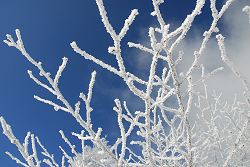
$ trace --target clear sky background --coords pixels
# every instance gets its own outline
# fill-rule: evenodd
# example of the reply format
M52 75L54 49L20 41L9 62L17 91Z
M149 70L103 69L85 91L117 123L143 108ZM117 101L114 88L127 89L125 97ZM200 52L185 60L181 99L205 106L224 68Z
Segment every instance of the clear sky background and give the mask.
M53 79L62 61L62 57L69 58L66 68L63 72L59 82L60 91L72 106L79 100L79 92L87 93L92 70L97 72L91 105L93 109L92 116L93 128L96 132L98 127L103 127L102 137L106 136L112 145L120 134L117 122L117 115L113 108L115 104L113 99L118 98L122 101L126 100L129 108L132 113L137 110L143 111L143 103L129 91L122 79L74 52L70 45L71 41L76 41L77 45L83 50L108 64L117 67L115 57L107 52L109 46L113 46L113 42L103 25L95 0L60 0L48 1L17 0L13 1L4 0L0 1L0 41L6 38L6 34L11 34L16 41L15 29L20 29L26 51L37 61L41 61L45 71L50 72ZM81 133L81 127L70 114L60 110L56 113L52 106L43 103L33 98L34 95L50 100L61 105L60 101L48 91L35 83L27 74L27 70L31 70L40 81L47 84L46 80L38 74L38 69L34 66L14 47L8 47L5 43L0 42L0 116L4 117L7 123L11 125L15 135L22 143L28 131L38 137L50 154L55 154L56 161L60 164L62 153L58 146L61 145L70 155L70 149L58 132L62 129L70 141L77 146L76 151L81 152L80 142L71 132ZM148 47L149 41L147 34L149 26L158 27L156 18L149 14L154 10L150 0L103 0L110 22L118 34L123 26L124 21L129 15L132 9L138 9L139 13L122 42L122 54L127 70L146 80L150 63L151 56L146 55L138 50L127 47L126 42L142 43ZM250 5L247 0L234 3L218 25L220 31L226 38L229 57L249 80L249 44L250 28L247 15L240 10L246 5ZM178 69L180 72L186 69L193 59L193 52L200 47L203 32L209 29L212 20L208 2L204 5L203 13L194 20L194 26L187 35L187 39L182 41L176 53L181 49L185 52L183 63ZM165 23L170 23L170 31L178 27L187 15L191 13L195 6L196 0L175 0L166 2L160 6ZM210 90L214 89L224 92L227 101L233 100L235 91L241 95L243 91L241 83L237 78L230 74L230 69L226 69L207 81L211 84ZM220 55L214 33L201 60L206 67L208 72L221 65L225 66L220 59ZM19 166L4 152L8 151L23 161L15 145L11 144L6 135L0 135L0 167ZM82 102L80 113L85 120L84 102ZM218 0L217 7L221 9L222 1ZM39 152L39 158L44 158ZM167 65L162 62L161 67ZM37 150L41 150L37 144Z

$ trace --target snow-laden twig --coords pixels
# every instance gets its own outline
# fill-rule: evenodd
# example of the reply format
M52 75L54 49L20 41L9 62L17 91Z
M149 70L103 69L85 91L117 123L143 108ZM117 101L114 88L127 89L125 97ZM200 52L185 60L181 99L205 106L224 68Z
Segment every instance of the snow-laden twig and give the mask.
M249 24L250 22L250 6L246 5L248 6L245 6L242 10L242 11L247 13L249 16Z
M41 162L38 158L37 156L37 152L35 144L35 138L36 138L37 142L44 151L45 152L42 152L43 155L50 158L53 161L51 162L57 167L59 167L59 165L55 162L53 154L51 155L50 155L41 143L38 138L38 137L34 137L34 135L29 132L27 134L24 141L23 145L17 140L12 131L10 127L5 121L2 116L1 119L1 123L4 130L4 134L10 139L12 143L16 145L18 149L17 149L21 154L28 164L26 164L22 162L18 159L14 157L11 153L7 152L5 153L7 154L14 160L18 163L24 165L22 166L40 167ZM31 138L31 145L33 153L32 155L29 155L28 147L29 143L29 138ZM43 159L44 162L45 160L48 164L49 162L48 158L47 160ZM55 167L53 165L51 166ZM34 162L35 159L35 164Z
M59 167L59 165L55 162L53 153L52 155L49 154L47 150L41 143L38 137L35 137L37 142L43 150L45 152L42 152L43 155L51 159L53 164L57 167Z
M102 0L96 0L103 24L113 40L113 46L108 47L108 52L114 55L118 65L118 69L81 50L74 41L70 44L74 51L78 53L86 59L90 60L122 78L130 91L140 98L145 107L138 111L130 111L126 103L122 103L126 113L124 114L120 100L116 99L113 110L117 112L117 120L121 135L112 146L108 146L100 126L96 133L92 128L91 112L92 112L91 102L96 73L92 72L87 95L81 92L79 97L85 102L86 120L81 117L80 113L81 101L77 101L73 108L63 96L58 87L59 79L66 66L68 60L65 56L53 80L49 72L45 72L41 62L36 62L25 50L19 29L15 31L18 39L16 43L9 34L4 42L9 45L16 47L28 60L40 70L40 75L46 78L49 84L42 83L29 71L30 78L56 96L64 105L59 105L49 100L34 96L38 100L53 106L56 111L60 109L71 114L84 129L81 134L73 133L82 143L82 153L76 152L75 148L60 130L62 137L71 149L73 156L69 155L60 147L63 153L62 166L65 166L65 157L72 167L81 166L180 166L215 165L219 166L238 165L243 166L249 162L248 157L250 149L247 131L249 130L249 115L250 103L248 97L245 104L236 102L231 107L220 101L221 95L213 94L213 101L209 100L209 94L205 83L206 79L223 69L222 66L205 75L205 66L199 62L201 56L212 34L220 32L216 24L234 0L227 0L220 10L216 7L216 0L210 0L210 5L212 21L211 26L203 33L204 37L198 51L194 51L194 58L187 71L179 72L178 67L185 56L184 51L180 51L176 57L174 52L179 44L186 36L196 16L200 14L206 0L197 0L193 11L184 19L182 24L174 30L170 30L170 24L165 23L159 7L165 0L151 0L154 8L150 15L157 17L159 27L150 27L148 32L150 47L128 41L128 46L137 48L151 55L150 71L147 79L142 79L126 70L121 51L121 42L138 14L138 10L134 9L125 21L120 33L116 34L109 20ZM8 153L7 154L18 163L24 166L41 166L37 156L34 136L29 131L22 146L14 135L9 126L1 116L1 122L5 135L15 144L27 163L27 165ZM223 35L217 35L218 42L222 59L242 81L248 91L250 87L246 80L227 58ZM50 166L60 166L54 161L54 156L49 154L37 138L37 142L43 150L42 154L49 158L42 161ZM198 102L194 105L201 111L197 118L202 124L197 121L192 125L190 119L193 105L196 98ZM163 74L156 73L160 59L168 65L161 70ZM199 83L204 83L205 96L195 90ZM31 136L31 140L33 155L28 154L28 141ZM140 154L129 147L136 144L142 149ZM198 79L192 75L195 69L201 70L201 75ZM136 129L135 135L140 139L128 143L129 139L134 137L131 132ZM94 143L92 148L84 144L87 139ZM242 10L250 15L248 5ZM169 105L173 98L176 102L174 107ZM144 89L137 85L143 85Z
M96 73L95 70L92 74L91 83L90 81L88 96L85 102L86 106L87 122L85 122L79 114L79 109L80 111L79 105L81 104L77 103L76 102L75 111L68 102L63 96L60 91L58 87L58 81L61 75L61 74L65 67L67 62L67 58L63 58L63 62L61 66L59 68L56 75L54 80L50 77L50 73L46 73L42 67L41 62L37 62L31 58L31 57L26 51L23 44L19 30L16 30L16 34L19 40L15 43L11 36L7 34L7 37L9 41L5 40L4 42L8 44L9 46L13 46L20 50L25 57L40 70L40 75L45 77L48 81L52 88L42 83L37 79L33 76L31 71L27 71L32 79L39 85L47 89L52 93L57 96L57 100L58 99L66 106L64 107L60 106L49 100L46 100L41 98L37 96L34 96L36 99L45 103L52 105L57 112L60 109L71 114L76 118L77 122L79 122L81 126L87 130L89 134L93 137L94 141L100 147L104 150L106 150L109 155L115 160L113 161L118 161L115 157L109 150L101 141L99 137L101 132L99 127L97 134L92 129L92 127L90 119L90 113L92 110L91 106L90 108L90 104L92 93L92 89L95 81L95 77ZM82 94L80 94L80 98L84 99Z
M228 58L227 55L225 46L224 41L224 37L220 34L218 35L216 35L216 37L218 40L219 50L220 48L221 53L221 57L224 62L228 65L235 74L235 75L239 77L243 83L243 86L244 84L246 90L250 91L250 86L247 80L246 79L233 64Z

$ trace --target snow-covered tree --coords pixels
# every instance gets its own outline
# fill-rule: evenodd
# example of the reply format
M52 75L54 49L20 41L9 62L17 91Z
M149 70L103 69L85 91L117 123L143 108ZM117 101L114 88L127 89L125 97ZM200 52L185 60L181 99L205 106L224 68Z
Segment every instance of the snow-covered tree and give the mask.
M198 49L194 52L193 57L189 56L187 63L182 64L187 56L179 47L189 31L196 16L201 15L205 0L197 0L194 10L186 17L181 25L172 31L171 25L165 22L160 10L160 6L165 0L152 0L154 11L150 14L158 20L158 27L149 27L148 32L149 46L128 41L128 46L135 48L146 54L151 54L150 70L146 80L131 73L126 69L121 49L121 41L139 13L137 9L132 10L121 30L115 31L110 23L102 0L96 0L103 24L114 43L107 51L115 56L118 67L112 66L83 50L84 46L80 46L74 41L70 44L73 50L88 61L92 61L107 70L117 75L126 83L127 87L135 96L139 97L144 107L139 111L132 111L125 101L121 102L118 98L114 100L115 104L113 109L117 114L117 120L120 131L120 137L113 143L108 143L100 127L95 132L93 125L91 114L96 111L91 106L92 92L96 78L96 71L92 72L87 94L80 93L79 100L73 107L60 91L58 85L61 74L66 67L68 59L64 57L62 63L54 77L42 67L42 63L35 60L29 55L24 46L20 31L16 30L17 42L7 33L7 40L3 40L8 46L12 46L19 50L27 59L31 63L39 69L41 77L45 77L48 82L46 84L33 75L32 71L28 71L29 76L36 83L49 91L61 101L63 106L35 95L34 98L52 106L56 111L60 110L71 114L83 129L79 134L72 132L81 142L82 152L77 152L74 145L65 137L64 132L60 131L62 137L72 150L73 157L60 146L63 154L61 165L55 162L54 155L49 153L41 143L38 138L28 132L23 144L15 137L10 126L6 122L3 117L0 118L4 134L8 137L12 144L16 145L24 160L18 159L9 152L5 152L20 165L38 167L42 164L37 155L36 142L42 148L44 157L48 157L42 161L50 166L65 166L67 162L71 167L94 166L247 166L250 162L250 100L248 96L250 86L247 80L228 58L225 42L225 38L220 32L217 24L234 0L227 0L220 9L216 9L216 0L210 0L211 16L212 20L211 25L203 34L203 38ZM221 100L220 89L211 94L208 90L209 86L205 81L223 70L223 66L208 70L206 64L201 64L200 60L204 53L208 42L212 36L216 36L221 58L242 83L245 89L243 93L245 100L239 102L235 96L233 104L229 104ZM241 10L250 16L250 7L246 6ZM164 62L165 66L159 70L158 62ZM139 145L140 151L133 149L135 145ZM91 141L93 145L86 145L85 141ZM170 104L168 100L175 101L174 105ZM29 140L31 140L31 150L29 150ZM87 116L82 117L84 111Z

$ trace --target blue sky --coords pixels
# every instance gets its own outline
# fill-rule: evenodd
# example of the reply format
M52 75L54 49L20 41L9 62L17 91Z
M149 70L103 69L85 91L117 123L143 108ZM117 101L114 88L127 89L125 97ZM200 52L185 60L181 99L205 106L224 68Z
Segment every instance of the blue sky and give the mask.
M54 76L62 62L62 58L66 56L69 60L66 67L59 81L59 87L62 93L72 106L79 100L79 92L87 93L92 70L97 72L91 105L94 110L91 114L95 132L99 126L103 128L102 136L107 135L107 139L112 145L119 135L116 112L111 109L115 106L114 99L118 98L122 101L126 100L131 111L143 110L138 98L132 96L122 79L74 52L70 45L71 41L76 41L77 45L83 50L108 64L117 67L115 57L107 52L109 46L113 46L113 42L103 26L95 0L64 0L48 1L17 0L13 1L3 0L0 3L0 41L6 38L6 34L10 34L16 41L15 29L19 29L27 52L37 61L41 61L45 71L49 72ZM0 116L4 117L7 123L11 125L15 135L22 143L28 131L38 137L49 153L55 154L56 162L60 163L62 153L58 146L60 145L70 154L70 150L61 137L58 130L63 130L70 141L77 146L76 151L81 151L80 141L76 137L71 135L72 131L80 134L81 128L72 116L60 110L56 113L52 106L43 103L34 99L34 95L61 104L52 94L35 83L27 74L27 70L31 70L40 81L47 83L45 79L39 76L39 70L26 60L16 48L8 47L5 43L0 42ZM139 13L122 42L122 54L128 71L146 79L149 59L141 56L138 50L129 48L125 43L131 42L148 44L147 32L149 26L158 26L156 19L149 14L154 10L150 0L128 0L124 1L112 0L103 0L110 22L118 34L132 9L138 9ZM195 7L195 0L176 0L166 2L160 6L165 22L170 22L170 30L177 27ZM208 0L204 7L203 13L195 19L194 26L187 35L188 39L181 44L184 48L189 48L193 54L190 44L197 46L203 32L209 28L211 21ZM239 15L239 19L234 15L228 14L223 21L219 22L219 29L228 37L230 46L237 45L231 41L241 40L245 36L241 34L243 26L229 28L233 23L240 25L239 20L243 20ZM11 144L5 135L0 135L0 166L19 166L3 152L8 151L16 157L21 158L15 145ZM240 10L246 0L241 3L236 3L231 11ZM245 71L247 67L242 56L238 65ZM82 103L80 114L85 118L84 103ZM209 64L217 65L217 61L203 60ZM241 14L245 17L244 23L248 23L247 15ZM218 1L217 6L221 8L222 1ZM221 82L225 82L222 73L220 77ZM243 30L249 33L249 24L247 28ZM231 33L235 28L237 33Z

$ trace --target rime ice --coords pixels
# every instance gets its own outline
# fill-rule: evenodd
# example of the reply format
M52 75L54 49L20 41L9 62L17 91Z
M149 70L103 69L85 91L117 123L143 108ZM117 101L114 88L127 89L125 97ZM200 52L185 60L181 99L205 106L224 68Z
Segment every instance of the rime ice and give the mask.
M76 152L75 147L66 137L61 129L60 133L63 139L69 146L74 156L72 157L60 146L63 154L61 163L64 167L65 158L71 167L89 166L194 166L234 166L238 165L245 166L250 164L249 126L250 120L248 111L250 107L249 98L246 97L246 102L238 102L236 98L231 106L220 101L221 94L215 94L209 95L207 90L206 79L224 69L221 66L209 73L205 73L205 66L199 62L201 57L212 34L219 33L217 23L234 0L227 0L220 10L216 8L216 0L211 0L210 5L212 21L210 28L203 33L203 39L199 49L193 52L193 61L186 72L177 72L177 67L186 55L182 50L175 56L174 51L187 34L196 16L201 14L205 0L197 0L194 10L186 17L181 25L174 30L170 32L170 24L165 23L159 7L165 0L152 0L153 8L151 15L158 20L159 27L150 27L148 31L148 39L150 43L150 47L128 41L128 47L133 47L148 53L152 56L148 78L144 80L126 70L123 59L121 48L121 41L127 32L139 13L137 9L132 10L118 35L110 23L102 0L96 0L103 24L114 43L108 48L108 52L114 55L119 68L113 67L81 49L74 41L70 44L73 50L88 61L90 60L120 77L126 84L128 88L134 95L139 97L145 108L140 111L131 111L125 102L115 99L115 105L113 109L117 114L117 124L120 130L120 137L110 146L103 136L101 126L95 131L92 126L91 112L95 112L91 106L92 92L95 83L96 71L92 72L87 94L80 93L80 100L72 107L64 97L58 86L60 77L66 67L68 59L64 57L54 78L42 68L42 62L36 62L25 50L19 29L16 30L17 41L15 42L9 33L4 41L9 46L14 46L26 57L28 61L38 68L40 76L47 78L47 83L43 83L28 70L30 78L53 94L63 103L60 105L35 95L34 98L53 107L55 111L61 110L71 114L83 129L80 134L72 132L81 142L82 153ZM44 159L43 162L50 166L60 166L55 162L53 154L49 154L37 137L28 132L22 145L15 136L3 117L0 117L3 132L18 149L25 161L23 162L8 152L5 152L20 165L40 167L41 162L38 158L34 139L43 150L42 154L49 159ZM250 91L249 83L228 58L224 41L222 34L216 34L222 59L242 81L246 91ZM200 112L197 117L203 124L196 123L191 125L189 118L191 110L195 106ZM155 71L160 59L168 65L161 70L162 74L158 76ZM172 98L176 100L177 108L168 106L166 102ZM142 153L136 154L130 146L139 145ZM195 88L199 84L204 84L204 93L197 92ZM198 79L193 76L193 70L201 70L201 75ZM129 140L133 133L143 140ZM246 6L242 9L250 16L250 7ZM86 139L93 143L93 149L85 144ZM28 150L29 139L31 139L32 155ZM147 86L145 90L138 88L137 83ZM156 33L160 33L161 39L156 38ZM86 120L79 114L86 113ZM169 112L173 114L172 118L167 117ZM194 97L198 98L198 102L194 102ZM86 103L84 108L81 102Z

